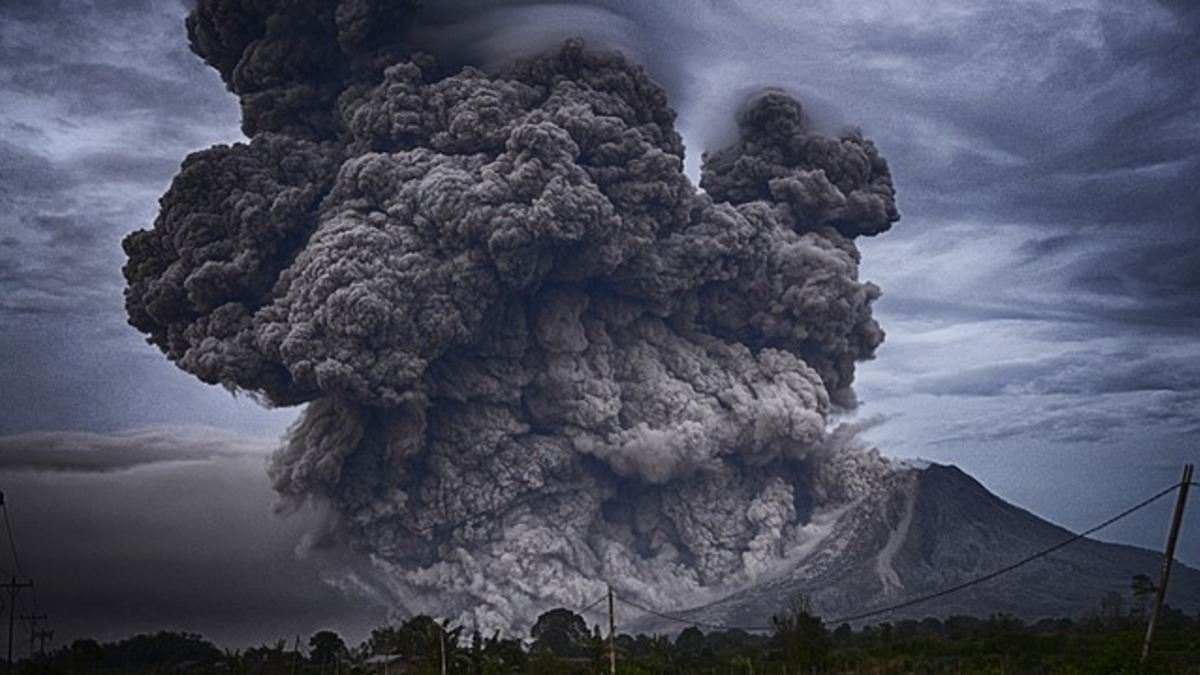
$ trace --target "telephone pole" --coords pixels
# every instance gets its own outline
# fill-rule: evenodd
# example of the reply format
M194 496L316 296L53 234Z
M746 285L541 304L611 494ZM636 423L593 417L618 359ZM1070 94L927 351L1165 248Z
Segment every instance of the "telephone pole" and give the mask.
M11 675L13 668L13 647L16 599L18 591L22 588L31 588L34 582L30 580L19 582L14 574L10 581L0 585L8 589L9 593L9 616L6 672Z
M30 633L28 656L32 657L34 652L34 643L36 635L40 632L38 629L38 622L49 617L44 613L29 613L20 615L21 619L29 623Z
M1148 661L1153 635L1161 608L1164 602L1177 540L1186 504L1188 492L1192 479L1194 466L1190 463L1184 465L1175 509L1160 573L1160 578L1156 590L1153 608L1149 619L1139 666L1139 672L1145 672Z
M608 608L609 630L609 647L610 675L616 675L616 659L615 636L614 597L611 585L608 586Z
M39 645L39 654L44 656L45 652L46 643L48 639L52 639L55 631L51 629L42 629L37 631L36 632Z
M440 671L439 669L440 675L447 675L446 633L445 629L445 625L441 625L438 630L440 650Z

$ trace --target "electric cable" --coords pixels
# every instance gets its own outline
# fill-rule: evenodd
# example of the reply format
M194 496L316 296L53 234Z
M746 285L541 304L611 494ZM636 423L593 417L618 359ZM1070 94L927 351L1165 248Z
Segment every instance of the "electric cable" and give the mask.
M770 630L771 626L734 626L713 624L697 620L684 618L672 615L649 608L619 596L615 596L617 600L636 609L655 616L683 624L717 630L744 630L748 632Z
M0 511L2 509L7 538L14 563L16 567L17 575L10 575L6 569L5 574L13 577L19 576L29 583L25 586L29 591L33 614L41 614L33 580L24 570L20 560L11 523L7 501L4 497L4 493L0 491ZM22 598L20 604L24 610L24 602Z
M607 593L598 598L598 599L590 603L585 607L577 612L577 613L581 615L585 614L596 606L602 602L608 597Z
M15 576L4 563L3 557L0 557L0 575L6 577ZM2 490L0 492L0 508L4 508L6 517L7 515L7 510L5 496ZM10 546L12 541L10 536Z
M21 565L12 531L7 503L1 496L0 498L0 510L3 510L5 525L9 544L15 566L19 576L27 580L32 580L24 571Z

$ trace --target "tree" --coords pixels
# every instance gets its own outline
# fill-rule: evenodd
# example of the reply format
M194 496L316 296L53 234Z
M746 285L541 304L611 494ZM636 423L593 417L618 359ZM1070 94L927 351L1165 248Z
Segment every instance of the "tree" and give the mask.
M679 633L675 640L675 646L686 653L699 653L706 645L705 637L698 627L694 626L689 626Z
M308 643L310 650L310 661L315 664L326 665L337 661L345 657L348 652L345 642L338 633L328 630L322 630L310 636Z
M470 650L464 655L471 675L500 675L524 672L527 661L525 652L518 640L500 638L498 629L491 637L485 639L477 629L472 633Z
M697 626L688 626L675 639L674 646L678 661L686 672L699 672L702 667L711 664L712 653L705 635Z
M565 608L555 608L540 615L531 629L531 636L534 640L531 650L536 653L549 653L559 657L586 657L592 636L583 617Z
M123 667L149 665L170 665L188 661L211 663L219 661L223 655L215 645L196 634L165 631L160 631L152 635L148 634L136 635L105 647L105 665Z
M391 626L374 629L367 643L368 652L373 655L401 655L420 672L440 673L442 659L446 659L447 669L451 668L458 653L457 643L463 628L448 629L448 620L441 623L426 615L419 615L398 627Z
M227 675L245 675L250 672L250 664L245 654L238 650L225 648L223 659L222 658L223 672Z
M771 621L774 631L773 644L781 653L785 662L798 667L824 667L831 648L831 638L821 619L811 612L811 605L807 597L801 596L793 600L788 610L780 614L773 615Z
M1098 617L1100 622L1103 627L1109 630L1117 630L1123 627L1126 617L1124 606L1124 601L1121 595L1114 591L1110 591L1103 595L1099 602Z
M1149 601L1157 593L1157 586L1148 575L1140 573L1132 576L1131 588L1135 599L1135 611L1138 617L1143 619L1146 617Z
M286 640L281 638L273 646L263 645L247 649L244 654L245 661L254 669L261 670L269 668L281 669L288 665L288 661L286 649Z
M82 638L74 640L69 649L71 666L78 671L86 671L98 665L104 657L102 646L95 639L87 638Z

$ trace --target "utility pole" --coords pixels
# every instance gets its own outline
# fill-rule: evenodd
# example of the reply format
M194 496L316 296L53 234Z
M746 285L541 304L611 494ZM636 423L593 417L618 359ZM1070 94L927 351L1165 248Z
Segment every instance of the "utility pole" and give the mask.
M34 651L34 645L35 637L38 632L38 622L49 617L44 613L30 613L28 614L22 614L20 618L29 623L30 631L29 649L28 654L32 658Z
M42 629L37 631L37 636L39 643L39 654L44 656L46 643L48 639L52 639L55 631L51 629Z
M610 675L616 675L615 625L614 608L614 595L611 585L608 586L608 608L609 630L609 647Z
M446 635L445 625L441 625L438 630L440 649L440 675L447 675Z
M1187 497L1192 478L1194 466L1190 463L1184 465L1175 509L1160 573L1160 577L1155 596L1153 608L1149 620L1139 666L1139 672L1144 672L1147 665L1153 636L1160 611L1164 601L1168 583L1177 540L1186 504Z
M9 620L8 631L7 664L6 670L9 675L13 672L13 649L14 631L16 599L18 591L22 588L32 587L33 583L31 579L23 582L18 582L14 574L9 583L0 584L0 587L6 587L9 591Z
M291 675L295 675L296 671L300 648L300 639L299 634L296 634L294 644L291 660L290 671Z

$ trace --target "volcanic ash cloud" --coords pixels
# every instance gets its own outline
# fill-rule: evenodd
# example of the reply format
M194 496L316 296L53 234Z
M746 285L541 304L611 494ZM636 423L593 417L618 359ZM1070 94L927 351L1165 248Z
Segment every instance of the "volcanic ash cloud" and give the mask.
M618 54L589 51L578 41L490 72L468 67L453 73L370 32L370 12L403 12L359 3L263 23L256 34L229 3L203 3L190 22L194 45L241 96L249 143L213 147L188 157L162 202L154 228L133 233L125 240L128 319L180 367L205 381L252 394L269 405L307 405L269 469L278 493L328 505L336 539L371 561L369 586L403 611L449 614L487 628L521 625L554 604L579 606L613 583L621 593L661 607L729 591L777 570L805 545L811 513L860 495L879 466L869 454L844 449L828 432L830 413L853 406L854 363L871 356L883 337L869 310L879 289L858 279L855 237L883 232L898 218L888 168L871 143L852 132L836 138L809 132L799 103L779 94L763 95L740 112L741 140L706 157L699 192L682 172L683 147L664 91Z

